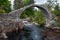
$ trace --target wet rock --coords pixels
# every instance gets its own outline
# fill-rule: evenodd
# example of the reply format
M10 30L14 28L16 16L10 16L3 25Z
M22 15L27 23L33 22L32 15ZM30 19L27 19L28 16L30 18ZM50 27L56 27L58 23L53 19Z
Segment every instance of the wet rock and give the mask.
M45 36L47 36L45 38L49 40L60 40L60 29L56 28L46 28Z

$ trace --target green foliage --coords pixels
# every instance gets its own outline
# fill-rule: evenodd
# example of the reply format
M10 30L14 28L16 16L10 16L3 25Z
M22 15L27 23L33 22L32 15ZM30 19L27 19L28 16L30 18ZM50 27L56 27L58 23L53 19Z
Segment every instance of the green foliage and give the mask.
M27 5L34 3L34 0L15 0L14 3L14 9L18 9Z
M26 5L28 5L34 3L34 0L23 0L23 4Z
M22 13L21 17L22 19L22 15L26 14L25 15L23 18L29 17L33 16L34 12L33 9L35 8L28 8ZM24 6L34 3L34 0L23 0L23 2Z
M48 4L47 2L48 6L53 7L57 4L57 0L47 0Z
M47 4L46 2L47 5L46 5L50 12L51 10L52 12L52 7L53 9L56 5L57 3L57 0L47 0Z
M40 24L45 24L45 17L43 13L39 10L35 10L34 13L34 17L33 15L32 21L37 23Z
M24 6L22 0L14 0L14 9L18 9Z
M60 20L59 22L60 18L60 11L59 7L60 9L59 4L58 4L54 7L54 11L52 11L56 16L58 19L57 18L58 22L57 20L56 24L59 28L60 26Z
M54 8L54 11L52 11L56 16L60 16L60 12L59 5L58 3Z
M54 1L50 0L49 0L47 5L49 6L47 6L50 11L55 15L56 15L57 19L55 19L59 21L56 21L56 25L60 27L60 20L59 22L60 18L59 20L60 16L60 8L58 2L57 4L57 0L52 0ZM52 10L53 7L54 10ZM51 5L51 6L50 7L50 5Z
M58 21L57 26L60 27L60 22L59 23Z
M58 10L54 10L53 12L56 16L60 16L60 10L58 13Z
M33 8L29 8L27 9L22 13L21 18L24 18L33 16L34 14Z
M7 13L11 11L11 6L10 1L6 0L0 0L0 12L5 13Z
M47 6L49 10L53 13L58 16L60 16L60 12L59 5L57 2L57 0L48 0ZM52 7L54 10L52 12Z
M5 10L1 10L0 8L0 13L5 13Z

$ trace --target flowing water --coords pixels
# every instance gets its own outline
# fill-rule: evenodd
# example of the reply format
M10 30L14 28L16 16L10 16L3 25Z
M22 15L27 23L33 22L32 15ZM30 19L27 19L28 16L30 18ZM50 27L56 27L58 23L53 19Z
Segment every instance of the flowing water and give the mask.
M25 28L25 33L23 34L25 34L23 38L23 40L44 40L43 37L43 35L44 27L39 28L35 25L34 24L26 26L25 26L24 30Z

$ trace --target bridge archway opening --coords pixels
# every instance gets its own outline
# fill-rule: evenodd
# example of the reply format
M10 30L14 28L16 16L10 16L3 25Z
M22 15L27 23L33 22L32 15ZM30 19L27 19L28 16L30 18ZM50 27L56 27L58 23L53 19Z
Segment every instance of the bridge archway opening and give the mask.
M27 9L31 7L36 7L42 11L46 18L46 24L49 24L52 18L52 16L50 12L48 11L49 10L44 7L45 6L40 5L33 4L23 7L23 9L21 13L21 14ZM21 16L21 15L20 14L20 16Z
M44 14L39 8L35 7L31 7L27 9L24 10L20 17L21 19L25 19L25 21L33 22L34 23L38 23L40 25L41 24L45 24L46 18ZM30 9L30 8L34 8L32 9ZM29 12L29 9L31 10ZM32 11L32 12L31 13L31 11Z

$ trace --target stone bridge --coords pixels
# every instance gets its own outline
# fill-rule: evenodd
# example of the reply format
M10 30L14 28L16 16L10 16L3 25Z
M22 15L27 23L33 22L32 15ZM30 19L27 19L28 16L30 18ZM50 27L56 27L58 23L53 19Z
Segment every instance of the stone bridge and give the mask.
M22 29L24 25L21 24L23 24L19 17L22 13L24 11L28 8L31 7L36 7L40 9L41 9L41 11L45 14L46 20L46 27L51 26L52 21L51 23L52 17L52 16L50 12L49 12L47 8L42 5L30 4L32 5L24 6L24 7L17 10L11 12L7 14L0 14L0 32L1 36L0 37L7 38L6 34L7 32L18 31L18 29ZM46 34L46 36L47 36L47 35Z
M17 10L13 11L9 13L10 17L16 18L16 21L19 21L19 18L23 11L24 12L27 8L32 7L36 7L40 9L44 14L46 18L46 22L47 26L51 24L50 21L52 20L52 16L50 11L48 11L47 7L43 6L45 5L40 5L32 4L31 5L25 6L24 7Z

